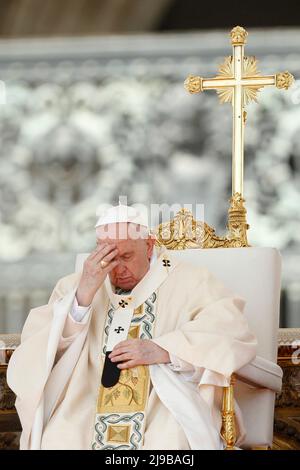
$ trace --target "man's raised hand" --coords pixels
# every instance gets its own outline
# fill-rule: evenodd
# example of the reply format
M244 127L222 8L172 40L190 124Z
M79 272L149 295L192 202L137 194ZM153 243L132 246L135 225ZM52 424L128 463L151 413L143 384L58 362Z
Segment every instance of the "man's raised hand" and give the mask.
M104 243L98 245L85 261L83 266L83 270L76 294L78 305L83 306L89 306L91 303L97 291L103 283L107 274L118 265L119 261L114 259L118 253L118 251L115 244L108 244ZM102 264L106 267L101 267L101 262L106 262Z

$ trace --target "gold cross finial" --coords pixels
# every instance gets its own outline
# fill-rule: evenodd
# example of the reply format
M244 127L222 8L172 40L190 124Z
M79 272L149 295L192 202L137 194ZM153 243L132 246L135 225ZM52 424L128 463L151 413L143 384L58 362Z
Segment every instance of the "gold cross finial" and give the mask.
M246 39L248 35L248 33L243 27L237 26L232 29L230 34L231 38L232 45L242 45L247 43Z

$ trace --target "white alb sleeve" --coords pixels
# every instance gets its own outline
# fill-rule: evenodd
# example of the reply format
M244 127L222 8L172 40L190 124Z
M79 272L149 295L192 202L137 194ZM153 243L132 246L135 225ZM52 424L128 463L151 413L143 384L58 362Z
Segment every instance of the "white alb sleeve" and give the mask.
M74 320L77 322L81 322L87 313L90 307L91 306L79 306L78 303L76 296L75 296L73 304L70 312L73 319Z

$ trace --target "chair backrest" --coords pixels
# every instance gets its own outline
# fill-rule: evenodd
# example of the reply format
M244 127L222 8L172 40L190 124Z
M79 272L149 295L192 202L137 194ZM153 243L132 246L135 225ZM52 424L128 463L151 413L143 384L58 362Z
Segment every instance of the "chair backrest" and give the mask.
M251 329L256 335L258 339L258 355L274 362L277 362L277 338L279 323L280 291L281 283L281 256L276 248L250 248L233 248L199 249L171 250L174 255L180 259L195 265L206 266L227 288L246 299L245 313ZM81 271L83 262L89 254L78 254L76 261L76 271Z
M280 291L281 283L281 256L276 248L254 248L247 248L191 249L187 250L173 251L179 258L193 264L206 266L227 288L246 299L245 312L250 327L257 337L258 341L258 355L275 362L277 361L277 338L279 323Z

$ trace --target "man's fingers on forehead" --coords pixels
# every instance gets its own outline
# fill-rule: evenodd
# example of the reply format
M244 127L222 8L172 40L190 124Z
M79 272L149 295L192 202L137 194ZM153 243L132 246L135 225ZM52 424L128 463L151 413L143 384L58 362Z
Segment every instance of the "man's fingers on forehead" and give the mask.
M115 261L111 261L107 267L103 269L108 273L114 269L120 262L119 260L113 260Z
M96 261L105 260L107 261L118 254L118 252L116 248L114 247L110 248L104 248L104 249L97 252L94 258L95 258Z
M107 267L108 268L104 268L108 271L106 272L109 272L120 263L120 260L112 260Z
M102 253L104 254L104 258L102 258L106 261L111 260L115 255L116 257L116 253L117 255L119 251L118 248L115 247L107 253Z
M114 243L100 242L102 243L98 243L96 248L98 252L103 250L106 249L114 248L117 245Z
M103 249L103 245L101 245L97 244L97 245L93 251L91 252L90 257L92 258L96 256L100 251L101 253Z
M93 256L94 258L98 258L102 259L105 255L109 253L115 249L116 249L116 246L110 245L102 245L101 247L97 247L95 251Z
M118 251L115 247L114 249L107 253L103 253L102 256L104 257L100 258L104 261L108 262L114 259L114 258L118 253Z

